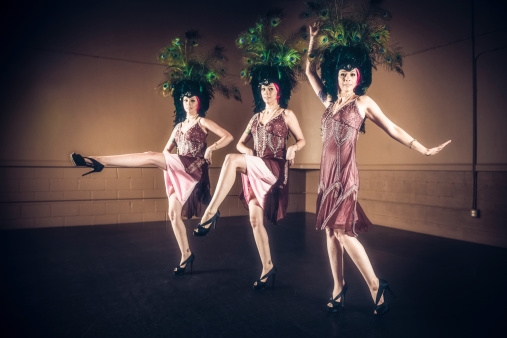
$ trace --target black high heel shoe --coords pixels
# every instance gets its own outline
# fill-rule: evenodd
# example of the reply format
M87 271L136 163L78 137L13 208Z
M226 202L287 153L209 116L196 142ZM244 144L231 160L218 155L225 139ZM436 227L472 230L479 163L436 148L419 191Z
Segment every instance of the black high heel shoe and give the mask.
M96 172L100 172L104 169L104 165L97 161L91 158L81 156L80 154L72 153L70 156L72 163L76 166L80 166L89 167L93 168L93 170L82 175L83 176ZM85 158L90 160L92 163L85 162Z
M348 285L346 284L345 283L341 291L335 298L331 297L327 307L327 311L330 312L337 312L342 308L344 307L345 296L348 289ZM330 303L333 306L329 306ZM337 301L340 300L340 302Z
M195 257L194 253L190 253L192 254L183 262L173 270L174 275L184 275L186 267L190 264L190 274L192 274L193 268L193 262L195 258Z
M253 288L255 290L264 290L269 278L272 278L272 288L274 288L275 279L277 271L277 270L276 266L272 266L274 267L267 273L254 283ZM266 279L264 282L261 280Z
M202 224L198 224L196 228L194 229L193 234L195 236L205 236L210 230L212 226L215 230L217 221L220 216L220 213L217 209L217 211L213 217L204 223ZM210 226L208 227L204 227L204 226L210 224Z
M379 289L378 289L375 303L374 308L374 315L377 316L381 316L386 314L389 310L389 306L387 302L385 291L389 291L394 298L397 299L397 298L386 281L379 278ZM378 305L379 302L382 296L384 296L384 301L382 304Z

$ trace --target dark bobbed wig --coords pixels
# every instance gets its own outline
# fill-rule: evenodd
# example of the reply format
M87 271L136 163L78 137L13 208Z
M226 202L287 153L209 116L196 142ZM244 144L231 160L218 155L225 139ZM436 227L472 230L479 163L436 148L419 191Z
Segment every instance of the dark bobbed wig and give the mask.
M371 84L372 80L372 66L369 54L358 47L351 47L339 46L331 50L325 51L322 57L321 70L321 75L327 94L331 95L333 101L337 99L338 89L338 74L339 70L344 69L350 71L356 68L359 70L360 76L359 82L354 89L355 94L360 95L364 95Z
M252 89L254 101L254 113L262 112L265 108L265 103L262 98L261 93L261 85L269 85L270 83L274 83L280 88L279 97L279 106L287 109L292 90L296 87L297 82L295 73L286 66L278 66L258 65L251 71L251 80L250 84Z
M197 81L184 80L177 82L174 86L174 90L172 94L174 99L175 111L175 124L178 124L186 119L186 113L183 106L183 97L189 97L196 96L199 98L199 102L198 115L205 118L206 113L209 108L210 102L213 98L212 89L210 85L206 83L201 84Z

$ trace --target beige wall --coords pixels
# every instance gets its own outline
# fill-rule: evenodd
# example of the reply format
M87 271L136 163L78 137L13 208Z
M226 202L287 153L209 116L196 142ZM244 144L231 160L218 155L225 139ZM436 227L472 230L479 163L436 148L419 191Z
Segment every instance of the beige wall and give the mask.
M4 167L0 169L1 176L0 185L1 189L0 202L0 230L13 229L130 223L144 223L156 221L168 221L168 204L162 170L155 168L106 168L99 174L81 176L88 169L71 167ZM298 170L291 170L289 184L289 203L288 212L305 211L305 172ZM239 173L235 184L220 208L221 216L226 217L230 216L249 215L238 197L241 190L241 182ZM220 172L219 168L213 168L209 171L212 190L216 185Z
M361 179L359 197L359 201L368 217L374 224L411 231L485 244L507 247L507 213L504 208L507 197L507 172L478 172L478 205L481 212L481 218L474 218L470 216L472 201L472 174L468 171L398 170L360 170ZM306 211L315 213L317 196L315 187L318 183L318 170L310 170L306 176Z
M156 53L176 35L189 28L199 29L204 35L201 45L205 50L217 43L225 45L230 61L230 81L242 88L243 103L228 101L217 95L208 116L228 130L238 139L251 115L252 93L237 76L242 68L239 55L233 43L238 33L247 28L268 8L278 5L286 8L286 28L297 29L302 23L297 18L299 8L295 1L194 1L190 13L187 4L163 1L123 2L114 0L96 4L59 4L16 7L8 12L10 28L4 44L9 52L1 55L4 68L1 73L0 110L2 115L0 139L1 228L12 228L147 221L165 219L166 203L158 171L152 168L108 169L102 174L80 178L81 169L70 168L68 158L70 152L106 155L161 150L171 133L174 108L171 101L160 96L155 89L162 79L163 68L155 63ZM428 147L452 138L452 144L436 157L424 157L395 142L369 121L358 143L358 160L362 181L360 198L372 220L382 225L507 247L504 226L507 217L500 210L506 205L507 141L504 130L507 121L504 79L507 73L503 66L507 51L503 49L480 56L478 64L478 153L480 219L471 219L472 121L472 74L469 2L460 0L438 1L386 0L385 4L393 13L392 40L402 46L407 54L404 65L405 77L379 70L374 72L374 81L368 92L389 118ZM290 211L313 211L316 191L315 175L320 161L320 119L323 107L307 83L302 82L289 104L299 118L308 146L298 153L292 175L306 181L306 188L296 187ZM487 0L476 9L477 53L506 45L505 32L500 29L501 1ZM212 174L216 176L225 154L236 151L232 145L215 153ZM227 203L231 215L242 212L233 195ZM446 221L437 221L432 214L441 216ZM217 138L210 136L210 145Z

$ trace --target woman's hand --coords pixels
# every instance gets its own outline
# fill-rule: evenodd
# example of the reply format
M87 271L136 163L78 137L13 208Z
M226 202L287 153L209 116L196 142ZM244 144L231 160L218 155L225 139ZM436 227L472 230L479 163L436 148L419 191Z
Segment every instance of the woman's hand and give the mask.
M243 153L247 155L254 156L254 151L252 149L248 148L245 147L243 150L244 151Z
M204 158L209 165L213 164L212 163L212 154L213 150L211 148L207 148L204 155Z
M443 148L451 142L451 140L448 141L436 147L429 149L426 150L425 155L428 156L434 155L441 151Z
M321 23L317 21L315 22L309 26L309 30L310 34L311 37L315 37L318 33L320 29L321 24L319 24Z
M293 165L295 157L296 149L297 151L297 146L295 145L293 145L287 148L286 156L286 160L289 161L289 165Z

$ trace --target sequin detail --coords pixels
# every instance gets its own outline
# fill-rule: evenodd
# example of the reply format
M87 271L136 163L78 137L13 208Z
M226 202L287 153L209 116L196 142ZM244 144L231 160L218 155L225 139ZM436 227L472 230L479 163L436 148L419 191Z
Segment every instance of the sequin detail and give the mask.
M206 149L206 145L205 141L207 136L207 134L202 128L199 121L198 121L185 132L182 131L182 123L180 123L175 127L177 128L175 138L175 142L177 146L178 151L178 155L182 156L199 157L203 158Z
M359 134L359 129L364 120L360 115L356 100L354 100L341 107L333 114L336 102L331 103L322 116L321 127L323 145L317 203L317 228L323 229L327 227L344 229L348 235L356 236L361 232L365 231L370 223L360 208L357 202L357 196L359 188L359 176L356 159L356 144ZM359 229L355 229L358 222L360 224Z
M286 216L286 212L288 205L288 161L285 160L286 149L286 145L289 129L284 119L282 111L264 125L259 120L260 114L256 114L251 120L247 132L252 135L254 142L254 155L260 158L264 163L266 168L276 177L276 181L268 191L263 192L264 197L260 198L264 200L263 206L265 218L275 224L280 220ZM244 193L248 188L250 184L248 180L243 179L243 189L239 197L248 211L249 206L247 198ZM247 161L247 173L249 170Z
M254 141L254 148L256 155L262 158L266 157L270 158L285 159L286 142L289 129L283 117L283 111L264 125L259 120L260 114L256 114L252 122L251 131Z
M178 186L185 191L179 191L179 199L182 204L182 216L189 218L200 215L204 212L205 207L211 201L208 167L204 157L207 134L200 125L200 121L196 121L186 132L182 132L182 123L175 126L174 144L176 145L179 154L166 154L166 161L168 170L165 173L166 190L169 192L170 190L178 191ZM185 172L175 170L171 171L170 160L174 160L175 165L181 164ZM196 182L193 186L186 184L190 181Z

